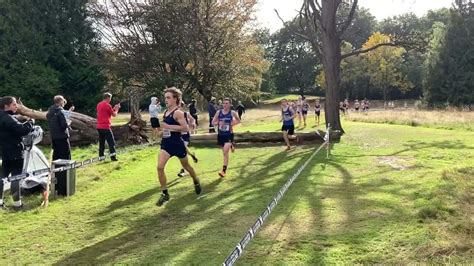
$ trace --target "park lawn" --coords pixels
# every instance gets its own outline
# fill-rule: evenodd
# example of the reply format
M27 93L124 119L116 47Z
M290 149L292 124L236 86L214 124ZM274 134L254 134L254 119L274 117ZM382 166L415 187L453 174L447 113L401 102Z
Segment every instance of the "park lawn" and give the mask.
M246 264L385 263L468 263L473 261L473 218L474 133L467 131L454 132L449 130L353 122L344 122L346 134L339 143L333 146L330 159L326 161L324 153L317 155L294 183L245 252L239 263ZM158 147L154 146L119 156L120 162L106 162L78 170L77 194L72 197L52 201L47 209L35 208L40 202L39 197L26 197L27 209L21 212L0 211L0 264L112 264L116 263L163 264L218 264L222 262L279 189L309 156L315 148L313 144L301 145L290 152L284 153L281 146L256 147L240 146L232 156L228 177L219 180L217 173L221 165L221 151L215 147L203 147L193 148L201 159L196 168L203 184L203 194L199 197L195 196L189 176L178 180L175 174L180 169L175 158L166 169L169 176L171 200L161 209L154 205L159 193L155 170ZM241 130L278 129L278 122L254 122L255 128L241 126ZM82 159L95 155L96 146L74 150L73 158Z
M397 108L399 109L376 110L372 110L368 113L351 111L348 116L345 117L346 120L356 122L361 122L404 125L427 127L440 129L461 130L474 131L474 112L453 110L421 110L405 109Z
M280 103L282 99L286 99L290 101L297 101L301 96L298 94L276 94L278 95L273 95L267 99L263 100L262 103L267 105L269 104L273 104ZM307 95L305 97L307 100L312 102L313 101L317 99L324 99L324 97Z

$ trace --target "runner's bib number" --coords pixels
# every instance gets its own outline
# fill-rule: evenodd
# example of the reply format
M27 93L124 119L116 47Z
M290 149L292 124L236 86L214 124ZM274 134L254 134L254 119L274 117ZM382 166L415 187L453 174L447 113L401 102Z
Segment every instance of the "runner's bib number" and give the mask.
M171 137L171 133L170 129L163 129L163 138L167 138Z
M224 125L220 125L219 128L220 131L229 131L230 129L230 125L226 124L222 124Z

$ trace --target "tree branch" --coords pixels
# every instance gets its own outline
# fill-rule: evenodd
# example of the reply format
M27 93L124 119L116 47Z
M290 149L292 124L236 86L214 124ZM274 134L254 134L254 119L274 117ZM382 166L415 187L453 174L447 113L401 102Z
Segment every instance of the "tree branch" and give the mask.
M354 0L352 5L351 10L345 23L338 32L339 36L342 36L343 34L347 29L350 25L352 21L355 14L356 9L358 4L358 0Z
M313 0L304 0L304 4L307 15L313 14L314 18L313 16L314 23L316 23L316 18L319 23L320 28L324 31L326 31L326 30L323 26L321 14L321 7L317 1L318 0L314 0L316 1L314 3ZM311 6L312 12L310 9ZM317 4L318 8L316 6Z
M280 15L277 9L274 9L275 12L277 16L280 20L284 26L287 26L287 21L286 23Z
M311 38L310 37L299 32L295 32L296 35L310 42L311 42ZM285 27L288 26L288 23L284 21L280 15L279 14L278 10L276 9L274 9L274 10L278 17L282 22Z
M341 59L343 59L351 56L369 52L383 46L399 46L403 45L400 43L390 42L388 43L380 43L369 48L363 49L354 50L354 51L341 55Z

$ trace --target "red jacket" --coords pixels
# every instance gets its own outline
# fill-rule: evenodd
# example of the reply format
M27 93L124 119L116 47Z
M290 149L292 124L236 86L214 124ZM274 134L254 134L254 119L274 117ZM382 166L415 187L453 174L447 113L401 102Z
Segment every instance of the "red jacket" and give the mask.
M110 129L111 127L111 118L115 111L109 103L105 101L101 101L97 106L96 111L97 109L97 124L96 128L99 129Z

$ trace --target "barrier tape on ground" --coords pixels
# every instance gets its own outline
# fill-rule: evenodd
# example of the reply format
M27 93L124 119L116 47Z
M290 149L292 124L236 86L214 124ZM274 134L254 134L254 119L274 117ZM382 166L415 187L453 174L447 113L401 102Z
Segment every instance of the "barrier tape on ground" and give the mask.
M330 136L330 129L329 127L324 138L325 142L317 148L305 162L282 187L255 222L248 230L244 236L238 243L232 252L228 256L223 263L224 266L230 266L234 264L242 254L244 249L253 238L264 222L281 199L285 193L295 180L319 151L324 147L328 147L326 148L329 149L330 142L329 134Z
M80 162L76 162L73 164L56 168L47 168L39 169L34 171L28 172L13 176L6 178L10 182L23 179L30 177L34 177L41 176L45 174L48 174L60 172L68 170L73 169L81 168L97 162L104 161L108 157L114 156L118 154L122 154L126 153L145 148L145 147L152 146L160 142L151 142L144 144L136 145L125 148L115 153L111 153L111 154L87 159Z

